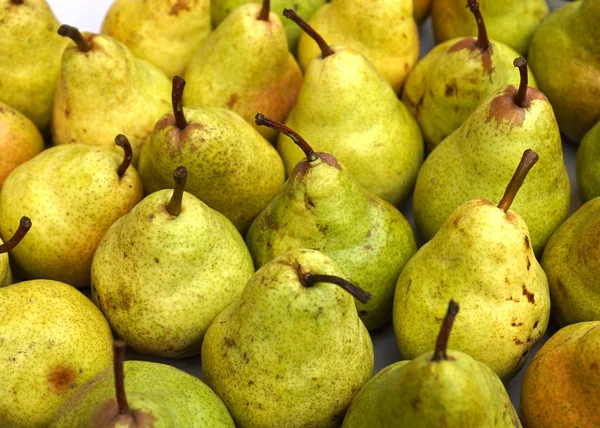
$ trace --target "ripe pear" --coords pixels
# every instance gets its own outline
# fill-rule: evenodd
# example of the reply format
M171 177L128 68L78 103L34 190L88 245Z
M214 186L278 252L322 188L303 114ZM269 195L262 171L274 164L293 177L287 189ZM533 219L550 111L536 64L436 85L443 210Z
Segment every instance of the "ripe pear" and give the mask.
M136 163L142 145L151 132L155 123L169 108L169 79L158 68L134 56L125 45L107 36L88 33L81 33L75 28L64 25L59 28L59 34L69 37L75 42L65 49L62 59L60 84L55 96L52 114L52 134L54 143L58 145L76 143L113 148L111 142L116 134L126 134L130 140Z
M57 410L72 394L77 388L111 365L113 353L110 327L98 309L81 293L67 284L48 280L37 280L17 283L0 289L0 359L2 366L0 373L0 426L14 428L46 427Z
M322 50L322 55L312 61L307 69L297 103L285 123L313 144L314 150L331 154L344 164L350 174L368 191L396 206L410 195L423 157L423 141L419 126L406 107L397 97L387 81L380 76L370 62L362 55L353 49L342 47L330 47L318 34L291 11L285 11L285 15L296 22L309 34L317 40ZM285 136L279 136L277 147L284 161L287 174L291 175L298 162L304 158L303 152Z
M593 427L600 426L600 395L597 390L600 380L600 322L583 322L562 328L546 342L534 357L525 374L521 391L521 409L524 425L528 427Z
M0 59L0 100L24 114L43 132L47 131L50 121L53 99L59 82L61 65L61 54L68 42L56 34L59 24L51 9L45 0L0 0Z
M459 308L456 302L451 300L438 335L434 352L428 352L410 361L401 361L384 368L371 379L355 397L346 415L342 428L360 428L374 426L381 428L410 427L422 427L426 428L439 426L460 428L501 427L521 427L520 421L501 380L488 366L459 351L447 350L447 344L453 323Z
M577 161L576 165L577 181L581 198L584 203L593 198L600 196L600 120L585 136L582 140L577 152Z
M469 37L449 40L436 46L419 62L407 78L403 93L402 99L419 123L429 149L433 150L439 143L465 122L482 101L495 91L510 84L519 84L519 79L513 68L513 60L520 55L507 45L488 39L486 27L477 1L469 0L468 4L480 31L477 39ZM535 88L535 81L532 74L528 73L529 85ZM461 10L466 8L461 4Z
M485 199L474 199L462 205L455 210L432 240L425 244L406 265L399 278L394 299L393 320L398 344L404 358L412 359L433 349L438 322L442 317L448 300L453 297L460 303L465 316L459 316L455 325L449 347L467 354L490 367L504 380L514 376L524 363L529 352L546 331L550 312L550 302L547 278L533 252L527 225L520 216L509 208L528 171L537 160L537 153L527 149L498 206Z
M286 183L282 192L256 218L248 232L246 240L256 266L261 267L275 257L295 248L308 248L320 251L332 258L352 282L371 294L372 298L365 304L356 301L358 314L369 330L377 329L391 319L393 296L397 280L403 267L416 251L416 243L412 229L402 214L394 207L363 189L333 156L325 153L315 153L306 141L294 131L258 114L257 123L272 127L287 135L306 152L306 158L299 162Z
M533 171L514 202L513 209L525 220L532 239L531 244L536 254L540 257L545 244L552 234L568 216L570 204L570 185L563 157L560 133L551 105L542 92L527 86L526 60L520 58L514 61L521 71L521 82L519 88L508 86L497 91L484 101L460 127L440 144L425 161L418 176L414 194L413 207L416 223L426 239L431 239L458 206L475 198L484 197L490 200L499 200L519 158L525 149L532 148L540 155L540 165Z
M102 25L102 33L108 35L126 45L134 55L153 64L170 77L182 73L196 48L206 39L212 30L210 18L210 0L199 0L184 2L177 0L116 0L109 9Z
M9 262L8 252L15 248L27 233L31 227L31 220L27 217L23 216L20 221L19 226L14 235L4 243L0 238L0 288L12 284L12 274Z
M191 107L183 109L181 102L185 81L177 76L173 79L173 112L165 115L158 121L150 138L144 147L140 158L139 169L146 193L173 187L172 171L180 165L186 165L190 173L187 182L187 191L229 219L243 234L256 216L281 190L285 178L283 164L276 150L251 126L234 112L220 108L201 108Z
M374 360L371 338L356 311L353 295L363 300L368 299L368 294L344 279L342 271L330 258L317 251L303 249L291 251L274 259L259 269L246 286L241 296L218 316L208 329L202 348L202 363L205 380L227 406L238 427L316 427L325 428L338 426L353 397L371 376Z
M184 190L187 172L184 166L174 172L175 190L163 190L152 193L134 207L132 211L117 220L106 233L94 255L91 274L92 298L104 313L115 332L140 352L167 357L184 357L200 353L202 339L211 322L224 309L236 299L254 272L253 262L240 234L230 221Z
M561 131L574 142L578 142L594 124L600 121L600 50L600 25L600 3L596 0L582 0L564 4L536 29L528 53L528 59L541 89L553 105Z
M433 0L413 0L413 14L414 18L417 23L422 23L426 18L429 14L431 6Z
M8 177L0 191L0 233L3 239L7 239L13 235L21 217L27 214L36 225L12 252L11 256L27 277L34 279L52 279L68 283L76 287L84 287L90 284L90 272L93 254L108 228L120 217L128 212L143 196L142 183L135 169L131 165L131 148L125 137L117 136L116 143L125 149L125 158L108 149L78 144L56 146L44 151L34 158L16 168Z

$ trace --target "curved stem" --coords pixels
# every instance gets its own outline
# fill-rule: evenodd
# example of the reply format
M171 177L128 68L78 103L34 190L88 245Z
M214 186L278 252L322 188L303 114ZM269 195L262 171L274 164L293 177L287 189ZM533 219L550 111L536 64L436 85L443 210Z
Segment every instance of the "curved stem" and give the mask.
M325 41L320 34L319 34L305 21L291 9L284 9L283 14L286 18L290 19L294 22L308 35L315 40L321 50L323 59L335 53L329 45Z
M19 227L12 237L0 246L0 254L9 252L13 250L22 240L31 228L31 221L28 217L24 216L20 219Z
M459 306L457 302L451 299L450 301L436 341L436 345L432 361L437 361L448 360L447 351L447 346L451 330L456 316L459 310Z
M477 0L468 0L468 4L467 6L473 14L476 20L478 28L478 38L477 43L481 50L488 50L490 45L486 27L481 13L479 8L479 4Z
M81 52L88 52L91 48L91 44L85 39L77 28L67 25L62 24L58 30L58 34L64 37L68 37L72 39L76 44L78 48Z
M132 162L132 158L133 154L131 145L126 136L119 134L115 139L115 144L123 148L124 150L124 158L121 164L118 169L117 173L120 179L124 176L126 171Z
M520 162L514 174L509 183L501 200L498 205L498 208L502 209L506 213L509 209L525 179L528 173L538 160L539 158L537 153L531 149L527 149L523 154Z
M363 290L356 285L342 278L336 276L316 274L309 272L307 273L301 273L299 277L302 284L307 287L311 287L320 282L332 283L338 285L352 295L363 304L368 302L371 298L371 294Z
M262 5L262 7L258 20L268 21L269 20L270 6L270 0L263 0Z
M182 207L182 200L187 178L187 170L185 166L180 166L174 171L173 175L175 182L175 187L171 198L167 206L167 210L171 215L176 216L180 214Z
M188 125L188 123L183 112L182 99L183 92L186 84L186 81L182 78L178 76L174 76L172 82L172 104L176 125L180 130L184 130Z
M119 415L126 415L130 413L130 408L127 401L124 385L124 364L126 343L122 340L116 340L113 345L114 353L114 371L116 395Z
M513 65L519 68L520 76L520 83L519 87L518 92L515 98L515 104L522 108L525 108L529 106L527 99L528 75L527 62L524 57L519 57L514 60Z
M300 135L290 128L275 121L267 117L260 113L256 113L255 120L256 125L261 126L266 126L270 128L278 131L289 137L305 154L307 161L311 162L316 160L317 156L312 148Z

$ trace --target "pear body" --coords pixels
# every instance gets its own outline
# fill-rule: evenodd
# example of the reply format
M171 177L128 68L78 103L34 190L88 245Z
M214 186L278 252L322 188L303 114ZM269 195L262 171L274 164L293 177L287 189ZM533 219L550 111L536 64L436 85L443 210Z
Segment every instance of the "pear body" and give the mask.
M302 81L302 74L299 66L288 49L286 35L281 21L276 13L271 12L267 21L258 19L263 8L260 4L250 3L241 6L233 11L196 50L185 72L187 86L183 96L184 104L199 107L217 107L228 108L236 112L268 139L274 139L277 132L267 127L258 127L254 122L254 116L259 112L277 121L282 123L295 103Z
M197 0L182 2L178 0L118 0L113 3L106 16L102 26L102 32L125 44L136 56L153 64L161 70L169 77L182 74L188 62L194 51L211 32L210 9L210 0Z
M585 202L600 195L600 120L585 136L582 140L579 148L577 152L576 170L577 174L577 181L581 198L583 202Z
M0 360L4 362L0 375L0 426L13 428L28 427L46 427L60 406L70 397L77 387L82 385L112 364L112 335L108 324L98 309L81 293L67 284L46 280L25 281L0 289L0 336L3 340L0 349Z
M413 14L414 18L417 23L422 23L426 18L429 14L432 2L432 0L413 0Z
M271 261L256 272L239 298L219 315L208 329L202 348L203 373L206 381L227 406L238 427L333 427L338 426L353 396L367 382L373 369L373 348L369 334L357 314L353 297L339 286L328 283L319 283L307 288L299 281L299 272L307 272L343 276L341 271L330 258L314 250L294 250Z
M92 257L100 241L110 226L120 217L129 211L143 196L142 183L135 169L130 166L120 180L117 171L124 157L108 149L79 144L52 147L13 170L0 191L0 233L4 239L9 239L14 233L22 216L28 216L35 225L17 247L11 251L11 256L27 277L34 279L50 279L62 281L77 287L89 286Z

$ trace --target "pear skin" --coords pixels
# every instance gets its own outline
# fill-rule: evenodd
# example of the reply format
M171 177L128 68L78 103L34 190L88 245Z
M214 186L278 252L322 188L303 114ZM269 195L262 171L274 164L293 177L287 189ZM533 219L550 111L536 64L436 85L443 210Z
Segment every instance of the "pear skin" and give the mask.
M585 202L596 197L600 196L600 120L583 138L577 152L576 166L577 180L582 201Z
M8 252L15 248L28 232L31 227L31 220L25 216L20 219L19 226L14 235L5 243L0 238L0 288L12 284L12 274L9 262Z

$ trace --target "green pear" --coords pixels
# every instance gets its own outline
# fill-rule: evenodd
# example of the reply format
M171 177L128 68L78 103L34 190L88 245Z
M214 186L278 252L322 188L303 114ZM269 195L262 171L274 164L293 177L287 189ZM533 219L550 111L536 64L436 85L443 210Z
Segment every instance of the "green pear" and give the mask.
M182 2L178 0L116 0L109 9L102 25L102 32L126 45L134 55L153 64L170 77L182 73L196 48L207 38L211 31L210 10L210 0L198 0L191 2Z
M155 123L169 108L169 80L158 68L134 56L125 45L107 36L88 33L81 33L75 28L64 25L59 28L59 34L72 39L76 43L67 47L63 53L60 84L55 96L52 114L52 134L54 143L58 145L75 143L114 148L110 143L116 134L126 134L130 140L136 163L142 145L151 132Z
M364 55L374 66L384 79L390 83L395 92L399 92L406 77L419 58L419 40L418 27L413 17L413 0L380 0L376 2L360 0L334 0L318 9L308 23L327 40L334 45L347 47ZM307 70L314 58L320 55L320 47L308 34L304 33L300 37L298 48L298 59L303 69ZM350 74L349 79L358 77ZM359 94L366 96L366 91Z
M372 298L365 304L356 301L358 314L369 330L380 327L391 319L393 297L396 283L402 269L416 250L416 243L412 229L402 214L394 207L363 189L337 161L334 156L324 153L315 153L305 140L295 132L259 114L257 118L257 123L272 127L289 137L305 151L307 158L299 162L286 183L282 192L256 218L248 232L246 240L256 266L260 267L276 257L296 248L308 248L320 251L332 258L352 282L371 294Z
M514 61L521 71L521 83L519 87L509 86L498 90L485 100L459 128L444 140L428 157L419 172L414 193L413 206L415 221L426 239L431 239L458 206L472 199L482 197L492 200L499 200L519 158L525 149L531 148L537 152L541 159L539 165L530 175L514 203L513 208L524 220L531 234L533 250L540 257L545 244L552 234L568 216L570 204L570 184L563 157L560 133L551 105L542 92L527 86L526 61L521 58Z
M229 219L243 234L256 216L281 190L285 178L283 164L276 150L251 126L236 113L222 108L201 108L191 107L183 109L181 102L185 81L177 76L173 79L173 112L165 115L158 121L150 138L144 146L138 167L147 193L172 187L172 171L180 165L186 165L190 172L186 190Z
M83 294L67 284L48 280L36 280L18 283L0 289L0 359L2 366L0 373L0 426L14 428L46 427L55 413L77 388L111 365L113 355L112 346L112 337L109 325L100 312Z
M600 196L600 120L583 138L577 152L576 168L577 176L577 181L581 198L584 203L593 198Z
M546 331L550 312L550 302L547 278L533 252L527 225L517 213L509 209L527 173L537 160L537 153L527 149L498 206L485 199L474 199L462 205L455 210L432 240L425 244L406 265L399 278L394 299L393 319L397 342L405 358L412 359L433 349L439 321L450 297L456 299L464 310L457 319L449 347L460 351L489 366L504 380L514 376L524 363L529 352Z
M134 207L132 211L117 220L106 233L94 255L91 274L92 298L104 313L115 332L140 352L168 357L184 357L200 353L202 339L210 324L217 315L237 298L254 272L253 262L240 234L230 221L184 190L187 172L185 167L180 167L174 172L175 190L160 190L148 196Z
M410 361L401 361L386 367L376 374L355 397L346 415L342 428L360 428L374 426L381 428L410 427L421 427L426 428L438 426L462 428L499 427L521 427L520 421L503 384L494 371L484 364L459 351L447 350L447 345L452 326L459 308L456 302L451 300L437 338L434 352L428 352Z
M528 56L532 70L536 77L540 88L552 103L561 131L574 142L578 142L592 126L600 120L600 45L598 41L600 37L600 3L596 0L582 0L564 4L536 29L529 49Z
M370 378L374 364L373 346L369 335L356 310L353 295L365 301L370 296L359 288L345 280L342 270L329 258L316 250L294 250L274 259L259 269L246 286L241 296L218 316L208 329L202 347L202 362L205 381L226 404L238 427L286 428L303 427L338 427L354 395Z
M307 69L297 103L284 124L296 131L313 144L314 150L331 154L344 164L350 174L368 191L394 205L398 204L410 195L423 158L423 140L418 124L391 88L365 57L353 49L342 47L330 47L318 34L291 11L284 13L317 40L322 50L322 55L311 62ZM304 156L302 151L285 136L280 136L277 145L289 176Z
M0 287L3 287L12 284L12 274L9 262L8 252L14 249L20 242L28 232L31 227L31 220L27 217L23 216L20 221L19 226L14 235L4 243L0 238Z
M143 196L142 183L136 171L130 164L132 155L130 146L125 136L118 136L115 143L125 149L125 158L108 149L80 144L56 146L44 151L34 158L16 168L5 181L0 193L0 233L3 239L7 239L13 235L20 218L27 214L36 225L12 252L11 256L27 277L34 279L50 279L65 282L76 287L84 287L90 284L90 272L93 255L101 239L112 224L120 217L130 211Z
M59 82L61 65L61 54L67 42L56 34L59 24L49 6L45 0L0 0L0 59L0 100L24 114L43 132L47 131L50 122L53 99Z
M469 7L478 25L479 34L477 39L469 37L449 40L436 46L419 62L407 78L402 97L403 101L418 121L429 149L433 150L439 143L465 122L482 101L495 91L510 84L519 84L519 79L513 69L513 60L520 55L505 44L488 40L486 27L477 1L469 0ZM535 81L532 74L528 73L529 85L535 88ZM466 8L461 4L461 10Z

